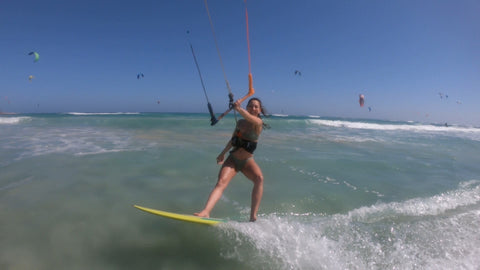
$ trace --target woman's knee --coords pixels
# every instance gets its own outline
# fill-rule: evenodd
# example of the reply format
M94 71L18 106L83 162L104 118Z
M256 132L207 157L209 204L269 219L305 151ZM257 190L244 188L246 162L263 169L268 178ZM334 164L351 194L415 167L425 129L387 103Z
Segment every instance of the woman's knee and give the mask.
M252 180L254 183L255 184L259 185L263 185L264 178L262 174L257 174L255 175L254 175Z
M230 179L222 177L220 177L217 182L216 184L216 188L219 188L223 190L224 189L228 186L229 182Z

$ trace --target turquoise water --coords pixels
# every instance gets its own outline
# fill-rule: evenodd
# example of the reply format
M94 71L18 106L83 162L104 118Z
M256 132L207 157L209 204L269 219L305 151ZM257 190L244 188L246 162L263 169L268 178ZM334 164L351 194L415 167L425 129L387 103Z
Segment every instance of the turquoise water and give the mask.
M211 215L231 221L216 227L202 226L165 219L136 210L132 204L184 213L192 213L201 209L215 183L219 167L214 160L232 134L234 117L227 117L212 128L209 124L209 116L202 114L165 114L143 113L95 114L64 113L1 116L0 122L0 269L477 269L480 264L480 167L480 129L473 127L430 125L420 123L310 117L275 116L266 120L272 128L263 132L255 157L265 176L265 189L257 223L248 223L251 183L241 174L233 180Z

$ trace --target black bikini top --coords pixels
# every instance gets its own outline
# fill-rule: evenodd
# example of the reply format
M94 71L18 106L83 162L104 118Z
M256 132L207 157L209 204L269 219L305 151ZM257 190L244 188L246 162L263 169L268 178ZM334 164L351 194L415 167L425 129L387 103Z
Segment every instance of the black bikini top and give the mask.
M242 138L242 135L238 129L237 129L235 134L232 138L231 141L233 146L237 148L242 148L246 150L248 152L252 154L255 150L257 146L257 142L252 141ZM255 137L258 138L258 135Z

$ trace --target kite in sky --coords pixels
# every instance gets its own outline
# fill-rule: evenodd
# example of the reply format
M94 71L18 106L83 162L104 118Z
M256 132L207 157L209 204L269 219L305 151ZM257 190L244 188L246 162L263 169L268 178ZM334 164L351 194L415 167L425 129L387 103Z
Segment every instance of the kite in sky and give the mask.
M39 58L39 54L36 52L31 52L27 55L34 55L34 62L38 62Z
M365 98L363 94L360 94L359 97L359 102L361 108L362 106L363 108L364 104L365 99L364 101Z

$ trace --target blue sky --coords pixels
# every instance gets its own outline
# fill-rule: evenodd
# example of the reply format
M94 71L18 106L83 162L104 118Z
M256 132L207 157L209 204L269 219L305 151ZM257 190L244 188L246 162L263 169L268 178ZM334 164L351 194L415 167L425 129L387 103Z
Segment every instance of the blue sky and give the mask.
M472 0L419 0L337 1L305 0L293 1L249 0L248 4L252 66L256 96L260 97L271 113L399 120L442 123L446 122L480 126L480 58L480 2ZM84 1L46 0L42 1L4 0L0 5L0 110L15 112L206 112L206 102L188 42L192 42L209 96L215 112L222 113L227 107L227 91L203 0L119 1ZM248 66L244 0L211 0L208 2L227 76L236 98L243 96L248 88ZM361 108L358 103L359 93L365 94L365 106ZM40 60L34 64L30 51L39 52ZM137 73L142 73L146 76L138 81ZM295 75L294 70L301 70L302 76ZM28 75L34 75L30 83Z

